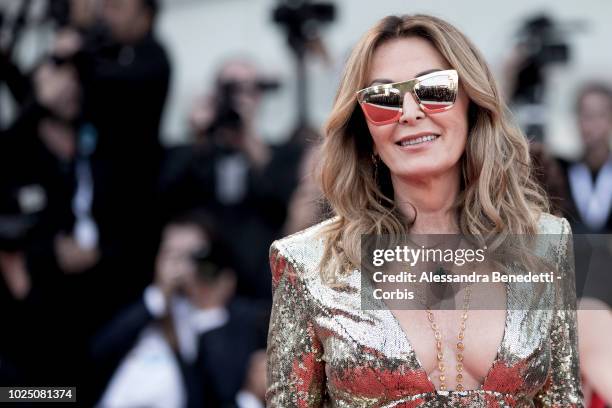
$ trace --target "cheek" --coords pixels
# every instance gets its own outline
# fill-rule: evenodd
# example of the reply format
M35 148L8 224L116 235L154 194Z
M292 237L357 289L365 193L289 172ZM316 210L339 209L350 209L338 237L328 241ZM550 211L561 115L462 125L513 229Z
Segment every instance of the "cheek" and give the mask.
M456 121L454 125L454 130L455 136L459 145L465 146L467 140L468 134L468 127L467 118L463 118L461 119Z
M444 123L439 123L446 131L446 132L452 136L452 141L457 148L463 150L465 147L467 141L469 125L468 120L468 99L463 98L452 110L448 112L448 116L443 116L439 119Z
M465 122L461 122L457 124L456 131L454 135L454 150L456 156L461 156L466 149L468 133L468 128Z
M377 126L368 123L367 125L375 147L374 147L377 152L384 146L384 142L390 139L393 133L394 129L396 125L392 124Z

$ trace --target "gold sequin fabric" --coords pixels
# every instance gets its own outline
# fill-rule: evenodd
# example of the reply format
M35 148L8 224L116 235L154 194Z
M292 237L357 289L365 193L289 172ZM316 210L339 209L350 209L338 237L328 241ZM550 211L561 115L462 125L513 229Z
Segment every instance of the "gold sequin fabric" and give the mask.
M549 292L529 300L529 293L509 287L505 331L497 356L479 390L438 392L419 362L404 333L389 309L365 310L361 308L361 283L359 269L347 276L342 287L330 286L321 281L318 267L323 251L323 243L318 233L327 221L273 243L270 250L273 292L273 305L268 337L268 386L266 397L267 407L385 407L583 407L578 365L573 258L571 248L571 231L567 220L544 214L540 219L540 233L558 236L557 242L542 248L544 257L555 264L564 278L557 281ZM529 303L529 309L520 307ZM547 301L553 306L545 307Z

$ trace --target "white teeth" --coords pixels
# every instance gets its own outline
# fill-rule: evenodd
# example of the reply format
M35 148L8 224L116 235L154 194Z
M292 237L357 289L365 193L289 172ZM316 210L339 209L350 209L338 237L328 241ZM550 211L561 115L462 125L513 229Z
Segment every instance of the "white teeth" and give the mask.
M400 144L402 146L414 145L435 140L438 136L436 135L429 135L421 137L420 137L413 139L401 141Z

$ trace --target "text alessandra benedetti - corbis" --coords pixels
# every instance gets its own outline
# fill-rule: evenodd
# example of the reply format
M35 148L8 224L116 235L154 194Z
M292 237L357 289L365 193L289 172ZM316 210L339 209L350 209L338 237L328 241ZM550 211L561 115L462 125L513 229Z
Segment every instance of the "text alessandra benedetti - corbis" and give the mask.
M394 274L386 274L382 272L375 272L373 275L374 282L381 283L550 283L554 282L554 272L548 272L535 273L529 272L517 274L508 274L495 271L486 274L473 272L464 274L441 274L425 271L420 273L408 272L401 272Z

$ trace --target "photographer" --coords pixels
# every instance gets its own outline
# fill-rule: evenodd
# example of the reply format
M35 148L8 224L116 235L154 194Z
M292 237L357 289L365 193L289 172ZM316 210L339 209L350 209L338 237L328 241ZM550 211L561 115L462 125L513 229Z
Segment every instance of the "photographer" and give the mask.
M563 213L570 221L575 231L582 233L604 233L608 234L612 232L612 153L610 146L612 135L612 87L606 83L594 82L582 87L577 94L575 107L578 127L583 148L582 156L578 161L557 160L562 170L563 189L560 194L562 198L561 207Z
M64 327L67 321L47 318L52 316L65 315L63 307L65 272L72 268L87 268L97 261L96 249L86 250L75 245L69 247L65 244L74 243L72 233L75 219L70 207L76 187L74 167L77 135L80 120L82 92L75 67L71 64L56 64L52 59L44 59L34 70L32 76L33 92L27 96L16 120L0 134L0 299L3 320L13 329L4 335L0 354L6 352L21 359L19 364L22 378L61 381L69 372L75 359L64 359L62 366L57 364L50 350L61 354L75 337L67 334L75 331L74 326ZM47 340L42 344L30 344L42 334ZM30 328L26 322L34 318L42 323ZM63 339L48 334L60 332L67 336Z
M14 355L25 354L26 376L36 375L46 382L78 377L74 364L84 364L80 349L92 331L141 290L148 278L146 271L151 270L158 237L151 206L159 159L158 129L169 80L169 64L165 53L152 34L157 7L156 2L147 0L109 1L103 3L102 28L93 25L93 8L83 11L84 1L71 1L70 19L57 18L60 27L51 52L27 79L31 84L31 97L18 98L22 106L14 123L0 134L0 188L2 192L2 213L22 224L19 231L9 231L10 248L1 253L2 310L21 310L12 303L33 304L32 316L49 324L38 325L41 334L56 333L36 348L42 358L38 362L24 338L37 338L15 330L15 336L5 335L2 347ZM53 355L71 356L64 364L47 363ZM57 319L40 318L52 315L70 317L57 324ZM119 287L111 287L119 278L124 283ZM139 165L134 170L133 161L137 156ZM105 296L111 290L116 294L112 297Z
M155 279L138 302L117 315L115 319L94 338L93 353L101 372L114 372L99 403L100 407L129 407L133 406L162 407L215 407L231 403L245 380L250 353L264 346L266 328L265 311L253 304L234 298L235 276L230 264L232 258L221 242L216 239L201 215L193 212L173 220L164 228L162 243L157 257Z
M570 61L571 49L567 33L572 31L573 27L558 22L546 14L532 16L526 20L518 32L518 41L505 62L504 71L506 95L517 118L527 137L532 141L539 143L544 141L548 112L545 102L548 85L550 67L566 64Z
M196 207L203 207L212 213L223 227L222 236L231 246L236 257L238 281L237 293L250 297L269 299L271 283L268 271L268 248L282 226L286 216L288 201L297 179L297 169L301 152L301 145L290 143L280 146L268 146L256 131L256 114L265 91L272 88L272 84L262 78L253 64L243 59L233 59L223 64L217 76L215 90L213 94L196 105L191 115L191 122L195 135L194 143L170 149L167 153L161 175L160 185L163 213L170 214Z
M92 326L110 316L119 308L134 299L150 278L147 274L152 268L160 227L154 222L155 184L158 177L161 148L159 138L159 126L169 87L170 65L166 52L153 33L159 5L156 0L102 0L96 25L72 24L59 31L54 57L62 61L69 61L77 67L84 93L84 120L89 126L86 163L90 170L91 197L86 204L97 229L95 237L101 256L98 272L91 276L91 287L107 288L117 279L122 279L124 283L113 299L91 297L91 303L97 305L95 316L91 316Z

